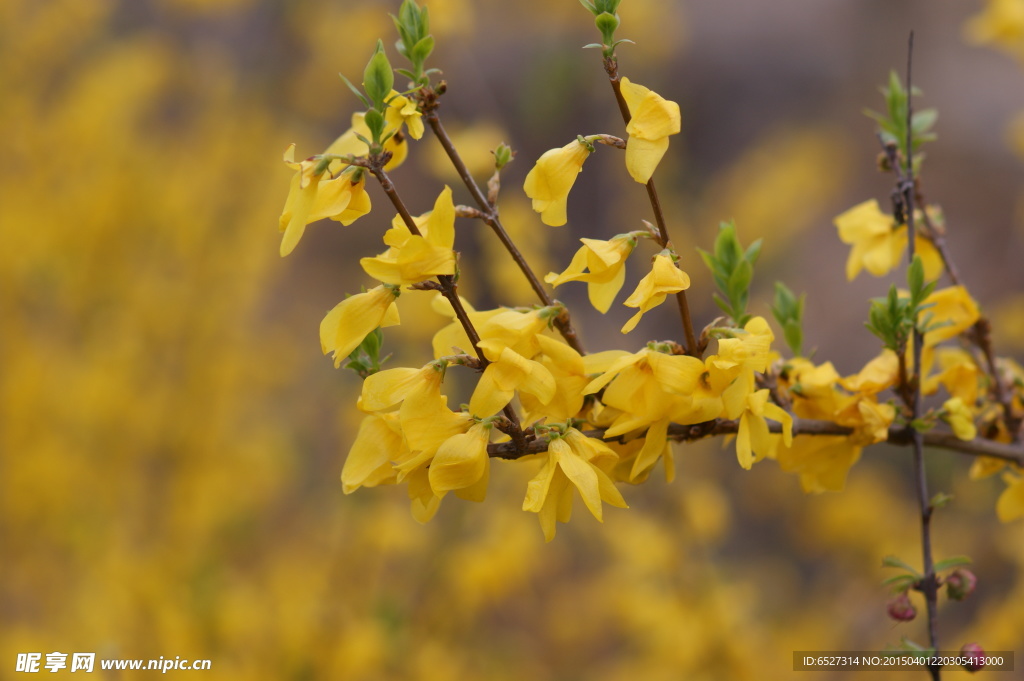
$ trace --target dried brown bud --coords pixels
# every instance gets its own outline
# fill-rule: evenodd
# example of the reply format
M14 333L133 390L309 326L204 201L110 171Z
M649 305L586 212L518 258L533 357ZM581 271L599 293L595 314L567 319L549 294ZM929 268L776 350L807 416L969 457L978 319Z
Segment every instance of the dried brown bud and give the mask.
M946 577L945 581L947 589L947 596L952 600L963 601L974 592L977 582L977 577L969 570L961 568L957 568Z
M985 650L977 643L969 643L962 646L960 652L962 656L969 658L968 662L962 665L964 669L972 673L978 671L984 667L984 662Z
M884 152L880 152L878 155L876 160L877 166L880 172L888 172L892 171L892 166L888 155Z
M900 622L913 620L916 616L916 610L911 602L908 594L904 592L889 602L887 606L887 610L888 614L892 619Z

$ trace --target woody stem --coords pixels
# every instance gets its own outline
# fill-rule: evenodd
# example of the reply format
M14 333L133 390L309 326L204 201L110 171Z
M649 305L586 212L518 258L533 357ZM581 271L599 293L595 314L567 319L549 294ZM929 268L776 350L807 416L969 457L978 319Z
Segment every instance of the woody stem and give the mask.
M699 356L698 342L695 335L690 311L685 291L679 291L676 296L685 335L685 346L687 354L694 356ZM671 248L671 243L664 215L653 178L650 178L645 186L658 228L658 241L662 248ZM621 84L618 72L617 59L613 56L605 58L604 65L622 117L625 124L629 124L631 117L628 106L621 91Z
M554 306L556 302L547 291L507 232L500 220L497 209L483 192L470 173L443 126L435 108L429 108L424 116L480 210L482 219L493 231L528 281L532 289L545 306ZM568 344L581 354L586 354L576 331L572 325L568 312L563 305L563 313L553 321Z
M479 346L480 337L458 295L456 278L451 275L437 275L436 277L442 294L450 303L461 325L465 331L481 364L485 368L490 363ZM407 228L413 235L421 235L415 221L396 190L394 184L383 168L383 163L373 163L369 169L378 180L382 189L395 207ZM525 448L526 443L518 416L511 405L506 405L502 411L512 427L510 429L513 442L519 450Z

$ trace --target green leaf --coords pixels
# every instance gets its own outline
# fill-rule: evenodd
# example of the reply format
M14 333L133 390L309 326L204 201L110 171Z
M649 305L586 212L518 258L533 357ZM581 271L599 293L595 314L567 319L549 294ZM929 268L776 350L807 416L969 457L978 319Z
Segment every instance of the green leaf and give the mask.
M359 99L363 105L367 108L371 106L370 102L360 90L356 87L343 75L339 73L339 76L347 86Z
M918 571L897 557L892 555L884 556L882 563L883 567L889 567L902 569L915 576L920 579L922 576Z
M429 35L416 42L412 48L410 58L415 63L422 64L433 51L435 43L433 36Z
M363 85L367 95L377 110L383 110L385 99L393 88L394 80L394 74L385 52L382 41L378 40L376 51L369 61L364 71Z
M904 574L900 574L889 578L882 582L882 586L892 586L893 593L903 593L910 589L918 580L916 576Z
M973 562L968 556L955 556L936 562L934 566L934 571L939 572L947 570L951 568L969 565Z
M947 505L954 499L953 495L941 492L933 496L929 504L932 508L937 509L943 508Z

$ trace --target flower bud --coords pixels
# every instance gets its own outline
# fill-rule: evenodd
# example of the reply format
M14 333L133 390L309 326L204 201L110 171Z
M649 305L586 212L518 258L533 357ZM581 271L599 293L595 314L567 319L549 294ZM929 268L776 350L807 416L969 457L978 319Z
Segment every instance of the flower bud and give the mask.
M887 611L890 618L900 622L913 620L916 616L916 610L911 602L908 594L904 592L889 602L887 606Z
M970 658L966 664L962 665L964 669L972 673L978 671L984 667L984 660L985 650L977 643L969 643L963 645L960 651L960 655Z
M961 568L957 568L946 577L945 581L947 589L947 596L952 600L959 601L963 601L974 592L978 578L969 570Z

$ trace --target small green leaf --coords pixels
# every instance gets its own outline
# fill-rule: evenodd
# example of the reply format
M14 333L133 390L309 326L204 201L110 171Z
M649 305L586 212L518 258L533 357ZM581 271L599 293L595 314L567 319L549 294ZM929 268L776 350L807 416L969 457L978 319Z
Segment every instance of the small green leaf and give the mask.
M892 555L884 556L882 563L883 567L889 567L902 569L915 576L920 579L922 576L918 571L897 557Z
M367 95L377 110L383 110L386 97L390 94L394 83L394 73L385 53L382 41L378 40L376 51L369 61L364 71L363 85Z
M933 496L930 502L930 506L935 509L943 508L947 505L954 499L953 495L941 492Z

